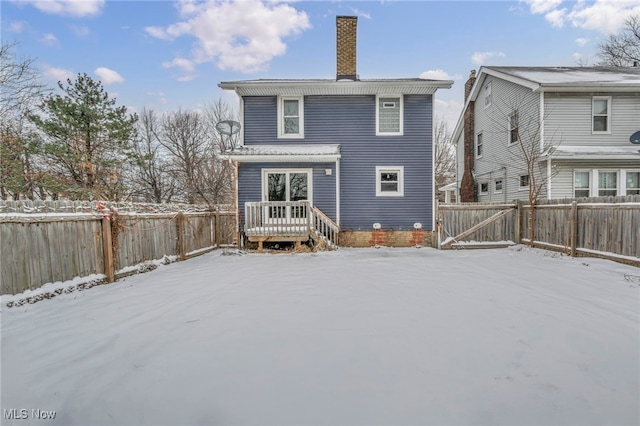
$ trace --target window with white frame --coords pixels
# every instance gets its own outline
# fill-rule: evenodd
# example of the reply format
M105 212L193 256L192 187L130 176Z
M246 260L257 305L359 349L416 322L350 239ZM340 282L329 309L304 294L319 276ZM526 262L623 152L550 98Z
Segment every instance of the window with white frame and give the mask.
M494 181L494 193L501 193L503 189L503 180L501 179L499 179Z
M280 96L278 99L278 138L304 138L304 105L303 96Z
M611 97L597 96L592 97L592 133L610 133L611 107Z
M376 98L376 135L402 135L403 131L403 96L378 95Z
M489 186L488 182L481 182L480 185L480 194L487 194L489 191Z
M475 149L476 154L476 158L480 158L482 157L483 149L483 134L479 132L476 136L476 151Z
M640 171L626 171L626 175L625 179L626 185L626 195L640 195Z
M590 197L590 185L591 177L590 171L578 171L574 171L574 197Z
M484 106L485 108L491 105L492 103L492 85L491 81L485 85L484 90Z
M598 170L598 196L616 196L618 193L618 171L608 171Z
M530 181L530 177L527 173L526 175L520 175L519 178L519 188L522 189L528 189L529 187Z
M513 144L519 141L519 119L518 112L516 111L509 115L508 120L509 120L508 124L509 132L509 144Z
M404 196L404 166L376 166L376 196L380 197L383 196Z

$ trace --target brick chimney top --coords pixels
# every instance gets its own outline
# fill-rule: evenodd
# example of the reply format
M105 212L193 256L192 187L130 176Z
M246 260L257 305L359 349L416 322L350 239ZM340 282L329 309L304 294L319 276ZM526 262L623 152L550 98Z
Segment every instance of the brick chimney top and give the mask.
M476 80L476 70L471 70L470 73L469 78L465 84L465 93L464 97L465 103L468 98L471 92L471 90Z
M336 80L346 79L353 80L358 80L356 69L356 46L357 24L357 17L353 16L336 16L336 32L337 46L336 51L337 69Z

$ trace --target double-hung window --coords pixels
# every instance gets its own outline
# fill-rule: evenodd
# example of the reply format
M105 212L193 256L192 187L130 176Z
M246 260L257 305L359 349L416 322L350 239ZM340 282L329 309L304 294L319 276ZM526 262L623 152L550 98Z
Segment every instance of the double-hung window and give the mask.
M598 171L598 196L616 196L618 193L618 171Z
M519 178L519 189L522 190L528 189L530 184L530 175L526 174L527 175L520 175Z
M480 158L482 157L483 149L483 135L484 134L480 133L476 135L476 158Z
M485 108L491 105L492 103L492 84L493 83L489 82L485 85L484 90L484 106Z
M302 96L280 96L278 99L278 138L304 138L304 104Z
M574 197L590 197L590 190L591 176L590 171L578 171L574 171Z
M376 196L380 197L391 196L404 196L404 166L376 166Z
M509 144L513 144L519 141L519 117L517 111L509 115L509 124L508 122L509 130Z
M610 133L611 115L611 97L601 96L594 96L592 99L592 133Z
M640 195L640 171L626 171L626 176L625 180L626 184L626 195Z
M378 95L376 98L376 135L403 135L403 97L399 95Z

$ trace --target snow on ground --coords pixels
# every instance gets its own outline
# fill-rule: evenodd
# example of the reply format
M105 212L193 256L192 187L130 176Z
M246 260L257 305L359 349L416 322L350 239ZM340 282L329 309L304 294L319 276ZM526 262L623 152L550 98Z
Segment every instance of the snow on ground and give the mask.
M554 253L519 246L503 249L441 252L433 249L342 249L334 252L301 254L249 254L224 257L221 250L114 283L10 309L2 306L2 409L28 410L26 420L2 420L6 425L94 425L323 424L340 425L381 424L636 425L640 423L640 330L639 317L640 269L597 259L574 259ZM32 408L57 412L54 421L32 419Z

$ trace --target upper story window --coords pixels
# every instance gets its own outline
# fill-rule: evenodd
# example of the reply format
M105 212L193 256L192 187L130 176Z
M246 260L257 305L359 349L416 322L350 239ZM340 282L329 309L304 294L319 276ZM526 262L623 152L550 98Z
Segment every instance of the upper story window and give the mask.
M574 171L574 197L590 197L590 183L591 179L590 175L590 171Z
M376 166L376 196L404 196L404 166Z
M378 95L376 98L376 135L403 135L403 97L399 95L398 96L384 95Z
M519 117L517 111L509 115L509 124L508 122L509 130L509 144L513 144L519 141Z
M476 155L476 158L480 158L482 157L483 149L483 135L484 134L480 133L476 135L476 147L475 151Z
M304 138L304 100L303 96L280 96L278 99L278 138Z
M592 133L610 133L611 109L611 97L596 96L592 98Z
M485 108L491 105L492 103L492 84L493 83L489 82L485 85L484 90L484 106Z

